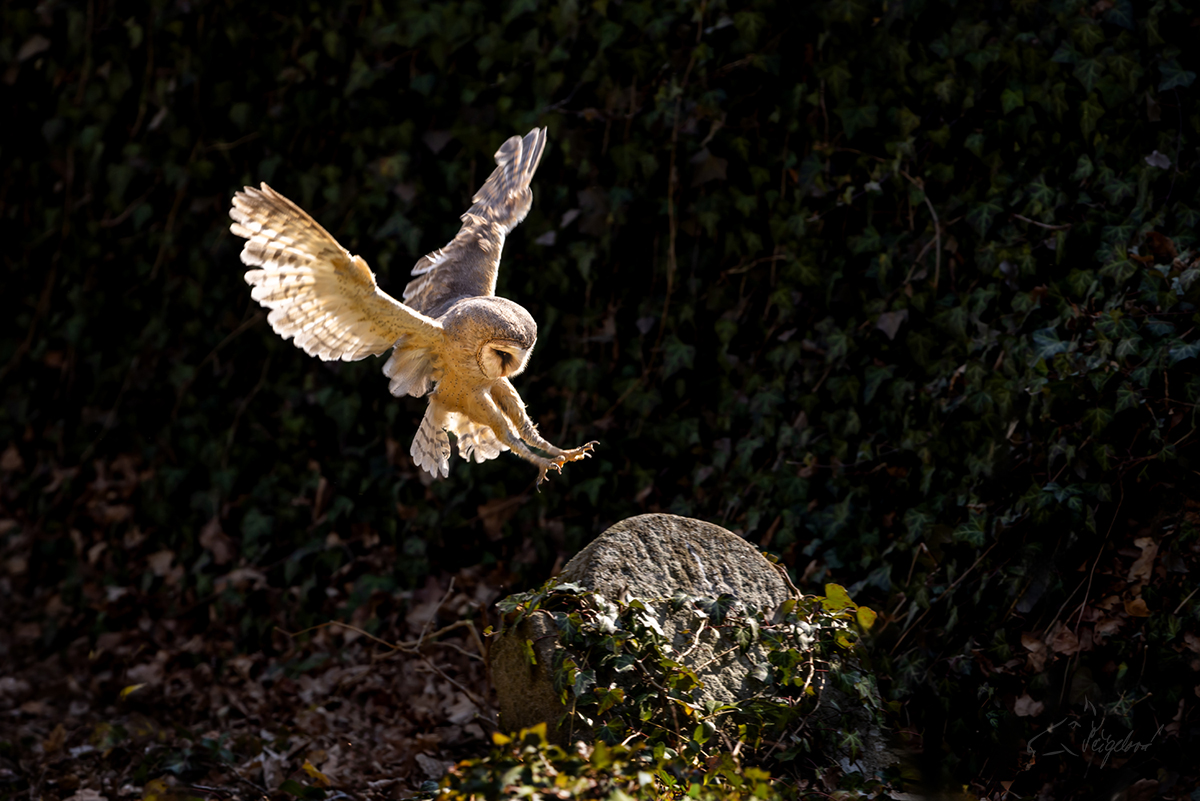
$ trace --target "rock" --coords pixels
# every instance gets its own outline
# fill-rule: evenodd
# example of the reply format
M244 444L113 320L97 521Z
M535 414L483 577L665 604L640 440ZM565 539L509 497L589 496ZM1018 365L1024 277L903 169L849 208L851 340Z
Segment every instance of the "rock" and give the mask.
M667 601L678 595L715 598L726 593L744 605L769 613L790 598L799 597L784 571L767 560L756 548L737 535L710 523L668 514L646 514L618 522L567 562L557 581L575 583L612 601L646 600L676 653L689 652L683 663L696 670L704 685L702 698L724 704L747 698L759 687L749 673L765 659L756 645L743 655L716 630L709 628L697 639L697 616L688 606L671 613ZM546 722L551 740L564 746L571 737L571 731L556 727L565 710L553 688L552 666L556 649L561 648L555 623L545 614L524 618L516 631L501 633L490 649L489 664L500 707L501 730L513 731ZM537 665L530 665L525 641L532 642Z

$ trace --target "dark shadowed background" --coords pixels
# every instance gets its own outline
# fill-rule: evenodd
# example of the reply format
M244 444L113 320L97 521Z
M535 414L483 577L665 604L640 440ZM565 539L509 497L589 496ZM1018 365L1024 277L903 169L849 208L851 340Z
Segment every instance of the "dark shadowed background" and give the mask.
M1200 540L1196 449L1200 109L1195 100L1200 15L1186 3L1079 2L562 2L347 4L276 14L264 2L126 3L92 1L2 5L0 239L4 242L0 366L0 655L22 670L95 651L101 638L170 620L175 637L228 638L212 669L241 654L279 655L288 645L273 629L349 619L380 635L454 575L475 576L477 617L497 594L536 585L612 522L649 510L695 516L729 528L778 556L806 591L834 580L880 612L871 657L922 773L933 784L1058 797L1137 786L1181 798L1196 782ZM449 480L424 482L407 454L426 402L389 396L381 359L323 364L273 335L249 294L226 212L235 189L264 180L307 210L399 296L414 260L450 239L502 140L540 125L550 129L529 217L507 240L497 292L527 307L539 324L539 345L517 386L545 437L565 448L599 439L596 454L534 491L535 469L508 454L480 466L453 458ZM1095 721L1099 708L1113 736L1156 741L1091 769L1081 741L1055 757L1031 757L1027 743L1057 720ZM0 756L19 764L32 735L3 731L25 714L1 692ZM122 674L113 667L96 693L119 692ZM50 705L45 733L67 713Z

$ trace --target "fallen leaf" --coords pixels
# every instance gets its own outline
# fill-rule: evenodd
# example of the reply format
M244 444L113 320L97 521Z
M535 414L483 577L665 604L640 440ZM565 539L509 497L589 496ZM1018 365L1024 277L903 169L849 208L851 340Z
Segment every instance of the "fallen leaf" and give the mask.
M894 340L895 336L903 322L907 320L909 314L907 309L884 312L879 316L875 327L883 332L888 336L889 340Z
M120 699L123 700L133 693L146 686L144 682L126 686L120 693Z
M89 788L81 788L74 794L63 800L66 801L107 801L107 797L103 795L98 791Z
M1135 561L1129 572L1127 580L1131 583L1149 580L1153 569L1153 565L1158 552L1158 545L1152 538L1142 537L1135 540L1134 544L1141 549L1141 554Z
M331 786L331 781L326 775L318 770L307 758L301 767L304 771L314 782L318 787L327 787Z
M1140 597L1134 599L1124 601L1125 609L1127 614L1136 617L1150 617L1150 611L1144 600Z
M1056 653L1071 656L1080 650L1080 643L1078 637L1069 629L1065 626L1060 626L1057 631L1049 642L1049 647Z
M61 749L65 743L67 735L64 725L60 723L53 729L51 733L43 742L43 749L46 754L51 754Z
M1024 717L1035 717L1041 714L1044 710L1044 703L1035 700L1027 693L1016 699L1014 706L1014 712L1017 716Z
M0 470L8 472L15 472L23 469L24 465L23 460L15 445L10 443L6 449L0 455Z
M202 529L198 538L201 545L212 553L214 562L218 565L223 565L231 561L234 555L234 543L223 531L218 517L213 517Z
M147 563L154 575L160 577L166 576L170 571L171 565L175 557L174 551L164 549L153 554L147 557Z

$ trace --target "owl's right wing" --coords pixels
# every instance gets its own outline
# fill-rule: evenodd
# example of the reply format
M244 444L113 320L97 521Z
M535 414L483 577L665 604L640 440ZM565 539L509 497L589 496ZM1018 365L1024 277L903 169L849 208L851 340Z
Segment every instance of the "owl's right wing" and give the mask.
M448 302L464 297L490 296L494 294L501 253L506 236L527 216L532 204L530 184L546 145L546 128L535 129L523 137L513 135L495 153L496 169L473 197L473 206L461 217L463 224L459 232L449 244L421 258L412 270L413 279L404 290L403 299L406 304L426 314L441 314Z
M383 353L396 345L422 354L422 367L428 367L428 353L437 345L443 332L442 324L404 305L378 289L373 273L362 258L351 254L304 211L263 182L260 190L249 187L235 194L230 212L232 233L247 239L240 257L246 265L259 268L248 271L244 278L253 287L252 298L271 311L267 321L279 335L321 360L356 360Z

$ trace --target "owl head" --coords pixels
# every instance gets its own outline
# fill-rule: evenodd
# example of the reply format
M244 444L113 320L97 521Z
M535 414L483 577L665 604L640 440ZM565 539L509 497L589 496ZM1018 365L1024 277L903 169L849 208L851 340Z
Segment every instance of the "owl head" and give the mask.
M440 319L447 331L457 334L462 340L478 343L475 356L479 369L487 379L493 380L516 376L524 370L537 339L537 327L534 320L524 308L513 302L503 298L489 296L466 298L454 304Z

